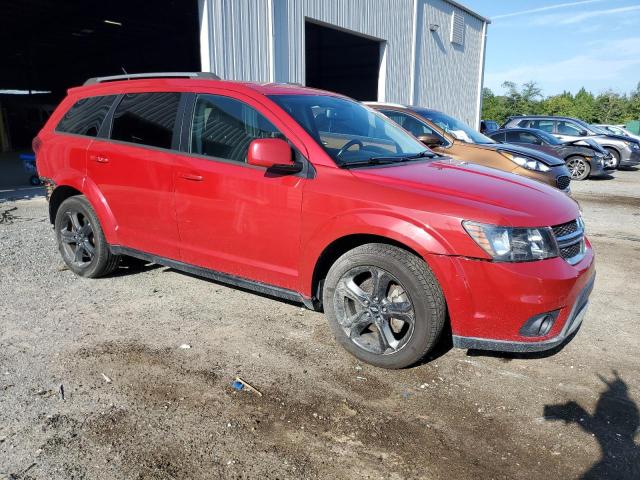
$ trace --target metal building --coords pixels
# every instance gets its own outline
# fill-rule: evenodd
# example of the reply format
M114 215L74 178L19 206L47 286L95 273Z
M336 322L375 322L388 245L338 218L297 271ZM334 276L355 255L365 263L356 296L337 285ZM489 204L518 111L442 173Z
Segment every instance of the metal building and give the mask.
M424 106L441 110L477 127L480 114L486 32L489 21L458 3L450 0L199 0L201 57L202 70L215 72L226 79L272 82L290 82L337 91L361 100L372 100Z

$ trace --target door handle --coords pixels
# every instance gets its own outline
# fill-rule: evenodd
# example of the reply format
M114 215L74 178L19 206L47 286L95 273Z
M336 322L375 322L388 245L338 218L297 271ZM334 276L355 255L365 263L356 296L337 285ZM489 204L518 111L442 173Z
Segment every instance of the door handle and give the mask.
M183 173L179 176L184 179L192 181L203 181L204 177L201 175L190 173Z
M109 163L109 158L105 156L101 155L93 155L92 154L91 159L98 163Z

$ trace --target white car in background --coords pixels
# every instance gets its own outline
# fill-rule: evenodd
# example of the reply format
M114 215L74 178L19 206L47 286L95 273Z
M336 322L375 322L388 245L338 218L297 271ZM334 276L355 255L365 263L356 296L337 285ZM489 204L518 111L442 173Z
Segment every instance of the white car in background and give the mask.
M606 131L616 135L628 136L636 140L640 141L640 135L634 134L628 130L623 126L616 125L596 124L595 126Z

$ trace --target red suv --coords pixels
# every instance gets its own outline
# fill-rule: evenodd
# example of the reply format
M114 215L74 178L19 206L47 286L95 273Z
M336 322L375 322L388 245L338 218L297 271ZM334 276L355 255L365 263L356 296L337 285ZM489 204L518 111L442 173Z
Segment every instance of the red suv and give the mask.
M49 189L49 210L62 257L72 271L88 278L112 273L123 256L135 257L304 304L310 308L324 309L337 340L358 359L383 367L398 368L413 364L434 347L446 323L450 324L455 347L509 351L547 350L564 342L580 326L594 281L594 256L576 203L561 192L533 180L434 154L400 127L368 107L337 94L290 85L219 81L202 74L157 74L135 78L105 77L71 90L34 141L38 169Z

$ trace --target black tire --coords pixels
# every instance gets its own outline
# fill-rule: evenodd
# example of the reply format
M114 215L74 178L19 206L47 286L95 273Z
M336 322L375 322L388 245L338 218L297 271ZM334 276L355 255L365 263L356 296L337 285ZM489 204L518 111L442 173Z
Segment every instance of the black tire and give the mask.
M400 248L385 244L370 243L360 246L343 254L330 268L324 284L323 298L324 310L337 341L349 352L362 361L382 368L397 369L409 366L420 360L436 345L446 319L446 305L443 293L435 277L424 260ZM350 283L361 282L359 287L363 293L367 282L372 286L371 301L359 303L351 297ZM392 339L397 348L391 346L382 334L383 330L393 333ZM411 315L398 312L399 318L388 311L408 312L407 303L411 308ZM380 287L384 297L375 295L375 284ZM373 281L374 272L378 272L379 280ZM391 292L392 287L398 295L394 298ZM412 320L405 322L398 319L405 317ZM365 336L376 340L367 342ZM388 278L388 284L382 287ZM381 341L376 348L376 341ZM368 322L368 327L362 327Z
M605 148L613 157L613 161L610 165L609 168L614 169L619 169L620 167L620 155L616 149L609 147L605 147Z
M589 176L591 172L591 166L589 161L585 157L579 156L571 156L566 159L566 165L570 172L571 178L573 180L579 181L586 180Z
M54 225L59 249L64 261L70 270L81 276L89 278L95 278L106 275L114 271L118 266L120 257L111 253L96 214L86 197L79 195L68 198L62 202L57 212Z

